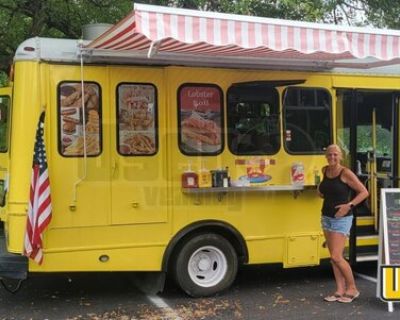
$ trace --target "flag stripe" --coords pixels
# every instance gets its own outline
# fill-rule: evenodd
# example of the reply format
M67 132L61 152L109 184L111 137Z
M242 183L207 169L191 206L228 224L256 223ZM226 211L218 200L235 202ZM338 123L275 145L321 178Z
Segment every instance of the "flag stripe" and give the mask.
M44 125L44 111L40 117L36 134L36 139L34 148L34 152L32 168L29 203L26 229L24 245L24 254L39 264L42 264L43 260L43 247L42 243L44 230L46 229L51 220L52 212L51 196L50 185L45 148L43 137Z

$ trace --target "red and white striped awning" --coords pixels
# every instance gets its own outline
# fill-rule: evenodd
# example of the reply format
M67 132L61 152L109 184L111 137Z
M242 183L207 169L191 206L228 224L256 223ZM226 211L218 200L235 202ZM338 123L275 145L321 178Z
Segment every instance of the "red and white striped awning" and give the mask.
M400 56L400 31L345 27L257 17L225 14L156 6L135 4L133 12L109 30L87 45L83 50L88 56L108 58L113 57L143 59L164 60L168 62L212 62L216 64L233 63L252 65L279 65L330 68L339 66L368 67L398 63Z

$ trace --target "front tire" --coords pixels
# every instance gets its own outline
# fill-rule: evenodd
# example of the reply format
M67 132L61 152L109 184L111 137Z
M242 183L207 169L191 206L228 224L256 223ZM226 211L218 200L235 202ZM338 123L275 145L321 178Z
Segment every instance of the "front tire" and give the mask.
M201 297L213 295L226 289L231 286L236 276L238 268L238 258L235 250L229 241L225 238L216 234L201 234L191 238L182 245L178 250L174 264L174 272L175 280L182 290L192 297Z

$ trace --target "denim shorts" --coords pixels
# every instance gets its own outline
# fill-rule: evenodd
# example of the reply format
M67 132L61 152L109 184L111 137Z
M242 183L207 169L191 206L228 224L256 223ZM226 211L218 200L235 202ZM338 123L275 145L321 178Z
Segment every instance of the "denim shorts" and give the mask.
M327 231L341 233L345 235L345 236L349 236L353 220L353 215L343 217L335 218L324 216L321 217L321 221L322 229Z

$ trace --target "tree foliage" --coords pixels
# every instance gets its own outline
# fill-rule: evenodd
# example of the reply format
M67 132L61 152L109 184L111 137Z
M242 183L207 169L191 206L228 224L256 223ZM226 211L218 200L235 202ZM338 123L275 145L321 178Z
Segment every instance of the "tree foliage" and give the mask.
M24 40L30 37L40 36L44 37L77 38L81 37L81 28L84 24L99 22L114 23L126 15L132 8L132 0L121 0L117 1L109 0L37 0L33 1L29 0L0 0L0 63L3 70L11 61L14 52L18 45Z
M392 0L366 0L361 2L364 4L365 13L368 20L374 26L382 28L386 27L394 29L400 29L400 2Z
M37 36L48 37L77 38L81 37L81 27L86 24L99 22L108 23L115 23L128 14L133 8L133 0L43 0L0 0L0 70L6 70L18 45L27 38ZM391 0L149 0L134 2L203 10L281 18L304 21L359 25L370 24L380 27L400 28L400 2Z

